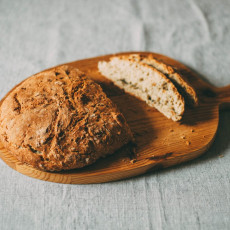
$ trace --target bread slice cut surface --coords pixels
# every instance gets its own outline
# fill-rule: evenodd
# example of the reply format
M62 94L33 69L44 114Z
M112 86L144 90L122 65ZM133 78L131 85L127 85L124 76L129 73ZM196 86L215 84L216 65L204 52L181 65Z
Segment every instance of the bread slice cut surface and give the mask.
M143 63L147 64L155 68L159 71L163 73L168 79L170 79L177 88L179 92L184 98L186 103L190 106L196 106L198 103L198 97L196 92L189 82L189 79L184 74L183 76L174 69L173 67L162 62L153 57L154 56L150 54L148 55L143 55L135 54L129 56L129 59L142 62Z
M156 108L168 118L170 118L175 121L179 121L181 119L184 112L184 106L185 106L183 98L174 85L166 76L155 68L139 61L134 60L128 56L122 56L116 57L116 56L111 58L109 62L102 61L98 63L98 68L101 74L112 80L116 85L128 92L140 98L144 101L151 106Z

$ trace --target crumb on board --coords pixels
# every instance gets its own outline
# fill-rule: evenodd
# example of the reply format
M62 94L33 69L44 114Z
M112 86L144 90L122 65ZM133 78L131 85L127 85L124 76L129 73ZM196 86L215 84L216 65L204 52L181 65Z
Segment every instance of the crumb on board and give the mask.
M181 137L181 139L185 139L186 138L183 134Z
M174 132L174 130L173 129L169 129L170 132Z
M195 132L195 130L193 129L191 129L191 132Z
M134 164L136 161L136 159L132 159L131 161L130 159L130 163Z
M192 143L190 141L186 141L186 145L190 145Z

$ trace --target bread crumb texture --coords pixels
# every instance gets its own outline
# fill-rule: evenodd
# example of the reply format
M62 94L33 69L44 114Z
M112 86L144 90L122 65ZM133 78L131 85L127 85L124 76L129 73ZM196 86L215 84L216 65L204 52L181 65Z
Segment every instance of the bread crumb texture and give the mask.
M78 168L94 163L97 159L113 153L122 146L133 139L132 134L126 120L109 98L105 95L100 86L85 76L85 74L74 68L66 66L62 66L34 75L23 82L12 91L4 100L0 108L0 139L5 147L22 162L44 171L57 171Z
M126 91L140 98L144 101L151 106L156 108L168 118L170 118L175 121L181 120L185 107L184 99L172 82L162 73L158 70L152 66L134 59L132 55L130 56L126 56L112 57L109 62L102 61L98 63L98 68L101 73L102 74L113 81L118 87L122 88Z
M189 82L189 78L187 76L183 75L183 76L172 66L166 64L154 58L152 54L146 55L142 55L134 54L129 56L131 57L129 58L135 59L134 60L142 62L154 67L155 68L165 75L168 79L170 79L177 88L179 92L184 97L187 104L191 106L194 106L198 104L198 97L196 92Z

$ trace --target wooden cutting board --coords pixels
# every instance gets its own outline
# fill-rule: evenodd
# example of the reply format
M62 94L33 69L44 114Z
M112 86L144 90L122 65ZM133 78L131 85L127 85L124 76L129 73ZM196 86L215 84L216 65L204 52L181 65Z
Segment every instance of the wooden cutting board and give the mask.
M98 61L104 60L108 60L111 56L125 54L120 52L119 54L109 55L98 57L72 62L66 64L76 67L85 72L94 80L101 84L104 90L111 99L115 102L126 118L135 136L137 146L135 155L131 153L127 147L125 147L114 154L98 161L94 164L85 168L56 173L43 172L25 165L20 162L0 144L0 156L4 162L12 168L25 175L39 179L58 183L77 184L99 183L119 180L139 175L156 169L169 167L196 158L205 152L209 148L213 141L217 131L219 119L219 108L230 108L230 86L219 88L214 87L202 80L199 75L175 60L162 55L153 53L155 57L175 67L190 78L192 86L196 89L199 97L199 107L187 109L181 122L174 122L165 117L155 109L148 106L142 101L124 92L116 87L99 73L97 67ZM146 54L150 54L146 52L132 52L127 54L135 53Z

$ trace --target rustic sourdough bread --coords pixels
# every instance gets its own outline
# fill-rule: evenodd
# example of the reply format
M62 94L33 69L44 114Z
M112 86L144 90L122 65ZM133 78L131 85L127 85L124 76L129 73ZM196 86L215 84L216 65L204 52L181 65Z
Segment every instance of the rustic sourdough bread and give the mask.
M94 163L97 159L113 153L118 149L129 142L133 139L131 131L124 118L117 108L102 90L100 86L85 76L85 74L76 69L67 66L63 66L37 74L27 79L13 90L4 100L0 108L0 138L4 146L22 162L42 170L49 171L57 171L78 168Z
M175 121L177 121L181 119L184 112L184 100L172 82L162 73L155 68L151 66L124 55L125 56L112 57L109 62L102 61L98 63L98 68L101 73L102 74L113 81L116 85L122 88L126 91L133 94L138 97L145 101L149 105L156 108L168 118L170 118Z
M177 88L180 94L185 98L185 102L189 105L194 106L198 104L198 99L197 95L195 91L190 85L188 79L186 79L186 75L182 77L172 66L167 65L153 57L153 55L149 54L150 55L145 55L133 54L135 55L130 55L129 58L133 60L142 62L154 67L155 68L161 72L168 78L170 79Z

